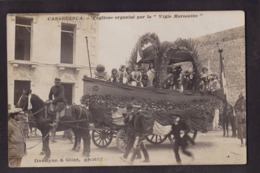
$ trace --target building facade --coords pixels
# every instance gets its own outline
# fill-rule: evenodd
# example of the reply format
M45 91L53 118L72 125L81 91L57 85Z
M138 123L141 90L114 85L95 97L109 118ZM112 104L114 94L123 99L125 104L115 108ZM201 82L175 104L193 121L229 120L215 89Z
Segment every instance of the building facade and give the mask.
M89 14L71 14L64 16L64 14L11 14L7 16L7 33L8 85L8 104L15 105L22 93L22 89L31 89L32 93L36 94L45 101L48 100L48 97L51 86L54 86L54 78L60 78L65 89L65 96L69 104L75 103L79 105L81 96L83 96L83 83L82 79L84 75L90 76L90 68L89 61L91 65L91 69L95 69L98 58L98 23L94 20L91 19L98 14L93 13Z

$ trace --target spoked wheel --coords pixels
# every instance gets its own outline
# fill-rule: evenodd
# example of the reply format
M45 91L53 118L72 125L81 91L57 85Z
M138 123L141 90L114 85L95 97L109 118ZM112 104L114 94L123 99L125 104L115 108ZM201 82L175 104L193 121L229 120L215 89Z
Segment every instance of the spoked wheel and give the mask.
M146 139L147 141L153 144L157 145L163 143L167 138L167 136L162 136L154 134L147 136Z
M98 147L103 148L107 147L112 141L113 137L113 135L112 131L108 130L93 130L92 133L92 140L94 144Z
M126 130L124 129L120 129L117 134L116 139L117 148L122 152L125 152L127 144Z

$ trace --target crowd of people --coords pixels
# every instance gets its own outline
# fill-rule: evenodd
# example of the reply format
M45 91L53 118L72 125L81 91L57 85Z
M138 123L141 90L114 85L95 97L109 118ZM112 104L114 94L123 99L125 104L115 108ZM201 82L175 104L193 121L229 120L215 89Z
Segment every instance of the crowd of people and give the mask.
M148 71L144 66L142 66L134 65L133 70L131 67L127 67L123 65L120 66L119 70L118 70L115 68L112 69L111 73L110 77L105 70L105 67L102 65L97 65L95 72L95 76L94 78L115 83L122 83L128 85L142 87L153 87L155 72L153 63L150 63Z
M165 111L175 109L186 109L177 107L183 105L183 104L172 106L173 104L169 102L146 100L135 98L116 98L113 96L97 96L93 95L88 99L94 99L99 103L96 105L102 106L102 104L111 104L111 106L118 106L123 108L126 107L127 112L124 116L124 120L126 128L127 141L127 147L125 152L121 159L128 162L133 163L135 159L141 158L140 150L142 151L144 158L144 162L149 162L150 160L149 155L144 142L147 134L142 125L140 123L142 122L138 118L143 111L151 110L152 111L159 111L157 110ZM21 108L15 108L13 109L9 108L8 136L9 158L9 165L16 167L21 165L22 157L26 155L26 145L25 141L26 135L24 132L23 122L23 118L25 114ZM179 152L179 148L181 148L183 153L188 156L194 158L191 152L187 151L188 142L194 145L194 141L190 138L188 134L191 130L189 125L181 118L176 118L174 123L172 125L172 133L175 138L175 142L172 144L177 164L181 164L181 160ZM244 140L246 137L246 120L245 99L241 94L234 107L236 114L238 122L238 137L241 141L241 146L244 146ZM204 103L199 104L198 102L195 107L205 106ZM129 162L127 158L133 149L132 155ZM85 104L87 105L87 100L85 100ZM135 104L126 104L130 102Z
M214 73L210 73L207 67L202 67L200 75L200 79L199 88L201 92L214 92L221 88L218 76L218 74Z
M149 155L145 146L144 141L145 137L147 134L144 129L138 116L140 117L141 112L144 111L154 112L159 111L165 112L175 110L184 110L191 109L198 114L207 114L209 108L212 108L215 100L201 101L189 103L177 102L175 103L164 100L159 100L155 101L151 99L132 97L118 97L111 95L102 96L92 95L87 95L82 98L82 103L90 110L98 111L103 109L106 111L110 111L117 108L117 107L126 108L127 113L124 117L127 133L127 148L122 159L125 161L133 148L133 153L130 162L132 164L136 158L140 157L140 153L139 149L141 149L145 158L144 162L149 162ZM20 166L22 158L26 153L26 149L25 138L28 137L28 129L26 130L25 124L29 124L28 117L24 112L28 109L28 102L22 100L27 99L31 91L29 90L24 90L22 95L18 101L17 106L22 109L17 108L9 111L8 133L9 153L9 160L10 166ZM153 64L151 63L148 70L142 67L135 65L133 71L125 66L121 66L118 73L117 69L113 69L110 77L109 78L105 71L105 67L101 65L97 66L95 73L97 79L118 83L142 87L153 87L155 72ZM173 145L173 149L177 163L181 163L179 152L178 151L180 146L184 154L185 154L193 158L192 153L186 150L188 141L193 144L195 144L187 134L191 131L190 126L186 124L185 120L177 117L175 121L172 125L172 133L175 137L175 142ZM178 90L187 89L193 89L192 79L194 75L186 70L182 75L182 70L181 66L176 66L173 68L167 68L167 76L162 84L162 88L167 89L174 89ZM57 78L55 80L55 86L52 87L50 91L49 98L51 100L57 101L54 108L56 115L52 125L55 132L62 112L64 108L65 103L61 105L57 104L60 102L65 102L64 88L60 85L61 80ZM241 141L241 145L245 145L243 140L246 136L246 130L245 126L246 116L244 100L241 98L237 102L235 106L236 113L238 117L238 136ZM215 91L220 87L217 75L215 74L209 74L207 68L202 68L201 75L200 86L201 91L206 90ZM136 112L134 105L138 105L139 108ZM68 132L70 137L70 141L72 136L71 132ZM91 103L94 103L91 108ZM206 117L205 120L209 121ZM23 105L25 102L27 105Z
M94 73L95 74L94 78L100 80L107 81L115 83L120 83L132 86L143 87L155 87L157 78L155 78L156 74L154 63L152 61L147 69L144 64L139 65L137 64L134 65L133 68L121 65L119 69L113 68L110 77L105 70L105 66L101 65L102 64L97 65L96 69ZM170 89L177 90L181 92L185 90L193 90L197 89L195 85L194 77L195 75L193 71L185 70L183 73L182 70L183 70L181 65L176 65L174 66L168 66L166 69L165 75L162 75L160 82L160 88L165 89ZM201 92L213 92L221 88L217 73L209 73L208 67L203 67L200 74L199 85L198 87Z

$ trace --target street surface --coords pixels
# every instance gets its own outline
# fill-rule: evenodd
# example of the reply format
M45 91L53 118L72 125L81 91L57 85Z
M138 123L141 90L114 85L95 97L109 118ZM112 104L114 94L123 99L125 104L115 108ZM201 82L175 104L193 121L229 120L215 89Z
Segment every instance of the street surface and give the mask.
M83 145L81 148L80 152L71 151L73 144L68 140L63 140L62 137L63 132L59 132L57 139L57 143L50 143L51 157L48 162L42 162L43 155L39 155L42 147L42 143L33 148L28 150L28 154L22 159L22 167L34 167L71 166L127 166L130 164L119 159L124 154L118 150L116 146L116 139L114 138L111 144L106 148L97 148L91 141L91 152L89 158L82 156ZM198 135L195 141L196 145L189 145L187 150L192 152L194 156L194 160L191 158L184 155L180 149L180 154L183 165L197 165L232 164L246 164L246 147L241 147L239 138L225 137L222 136L222 131L210 131L207 133L202 133L198 132ZM135 161L133 165L177 165L171 145L168 139L164 143L157 145L150 144L146 141L148 152L150 156L150 163L143 163L143 159ZM40 137L33 137L27 140L27 148L31 147L40 142Z

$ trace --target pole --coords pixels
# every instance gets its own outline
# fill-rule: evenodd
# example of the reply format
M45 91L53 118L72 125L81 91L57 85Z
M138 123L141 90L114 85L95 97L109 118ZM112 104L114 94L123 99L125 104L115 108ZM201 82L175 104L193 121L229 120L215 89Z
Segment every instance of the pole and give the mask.
M220 83L222 87L224 94L224 98L226 102L227 100L227 92L226 83L226 79L224 67L222 52L223 52L223 49L219 49L218 51L220 55L220 75L221 73L220 79Z
M88 43L88 39L89 38L85 37L86 39L86 43L88 55L89 66L90 70L90 75L92 79L92 71L91 66L89 52Z
M223 67L222 56L223 49L218 49L218 51L220 55L220 83L223 89L224 89L222 76L223 70L222 72L223 68L222 65Z

